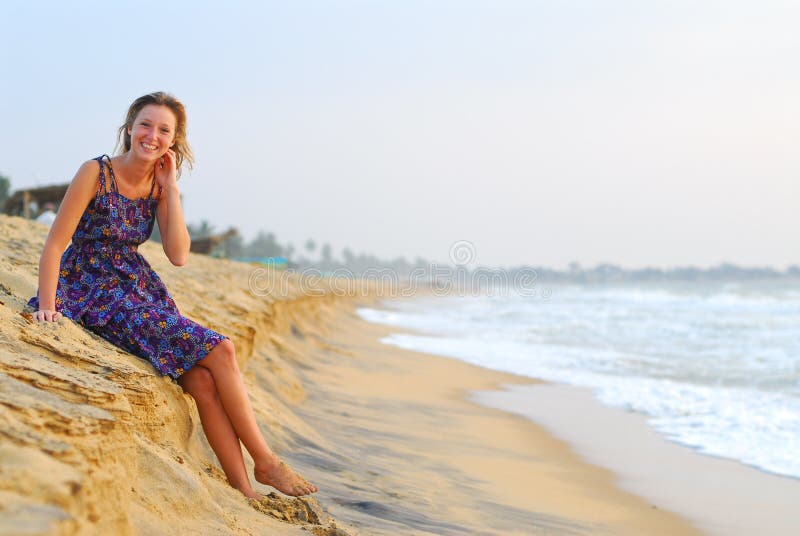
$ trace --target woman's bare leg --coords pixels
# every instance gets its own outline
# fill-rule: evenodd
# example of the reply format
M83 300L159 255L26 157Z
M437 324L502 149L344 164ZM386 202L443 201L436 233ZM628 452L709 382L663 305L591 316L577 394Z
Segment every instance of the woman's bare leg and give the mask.
M204 432L222 467L230 484L248 497L259 497L252 487L246 469L239 440L227 415L221 403L212 374L209 370L201 367L194 367L179 377L178 382L185 391L192 395L196 403Z
M212 374L220 399L235 432L253 458L255 465L254 475L257 481L271 486L288 495L298 496L315 492L319 489L297 474L276 456L267 444L258 427L236 359L234 345L230 339L226 339L221 342L204 358L197 362L198 365L208 369Z

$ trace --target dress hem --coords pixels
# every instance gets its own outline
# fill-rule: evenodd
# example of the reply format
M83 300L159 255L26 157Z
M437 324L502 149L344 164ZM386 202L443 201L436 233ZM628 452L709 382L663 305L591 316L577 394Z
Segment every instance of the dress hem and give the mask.
M167 373L162 375L172 378L175 381L197 365L200 361L204 359L222 342L226 339L231 339L226 336L222 336L222 338L213 343L211 349L207 351L204 355L196 360L187 367L189 368L185 368L181 374L176 374L176 376L172 376L172 374ZM160 373L161 372L156 369L156 372Z

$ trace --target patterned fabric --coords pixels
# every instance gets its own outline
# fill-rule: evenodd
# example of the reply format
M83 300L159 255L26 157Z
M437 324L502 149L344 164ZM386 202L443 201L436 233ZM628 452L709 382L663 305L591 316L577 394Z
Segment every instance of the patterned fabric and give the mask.
M99 181L100 187L95 197L89 204L78 224L71 243L62 256L55 301L57 311L118 346L151 362L158 372L176 379L204 357L226 337L181 315L161 279L138 251L138 246L149 238L154 226L157 198L153 197L155 178L148 198L128 199L119 193L110 159L104 155L96 159L100 165ZM38 310L39 300L38 295L29 300L28 305ZM108 172L110 185L106 186L106 168Z

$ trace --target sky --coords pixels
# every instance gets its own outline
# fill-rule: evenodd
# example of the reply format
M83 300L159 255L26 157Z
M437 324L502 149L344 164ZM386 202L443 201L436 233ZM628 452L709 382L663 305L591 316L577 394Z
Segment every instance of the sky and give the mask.
M0 173L10 177L14 189L69 181L83 161L114 150L116 132L131 101L151 91L166 90L185 102L196 167L179 180L187 223L207 219L221 230L235 225L249 241L261 229L300 249L308 238L359 253L448 262L452 244L469 241L477 264L496 266L541 265L564 269L571 261L589 267L606 261L628 267L713 266L722 262L782 268L800 262L800 31L800 2L680 0L417 1L151 2L45 2L4 0L0 5L4 44L0 49Z

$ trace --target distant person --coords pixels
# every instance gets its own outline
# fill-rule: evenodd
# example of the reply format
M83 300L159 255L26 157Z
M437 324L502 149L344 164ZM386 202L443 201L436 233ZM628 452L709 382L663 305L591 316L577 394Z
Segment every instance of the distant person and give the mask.
M170 376L196 400L204 431L231 485L249 498L260 499L249 480L240 444L244 444L255 462L254 479L295 497L316 492L318 488L306 481L275 455L260 433L237 362L231 339L182 316L164 284L137 248L149 238L157 218L164 251L173 265L181 266L187 261L190 245L177 182L183 162L191 167L194 159L186 138L186 114L183 104L170 94L156 92L136 99L128 109L126 121L118 130L122 153L110 159L106 154L83 163L69 187L45 243L41 258L37 296L30 299L36 322L58 320L62 314L123 349L149 361L159 374Z
M51 202L48 202L43 205L43 211L36 219L37 222L42 223L50 227L56 219L55 204Z

